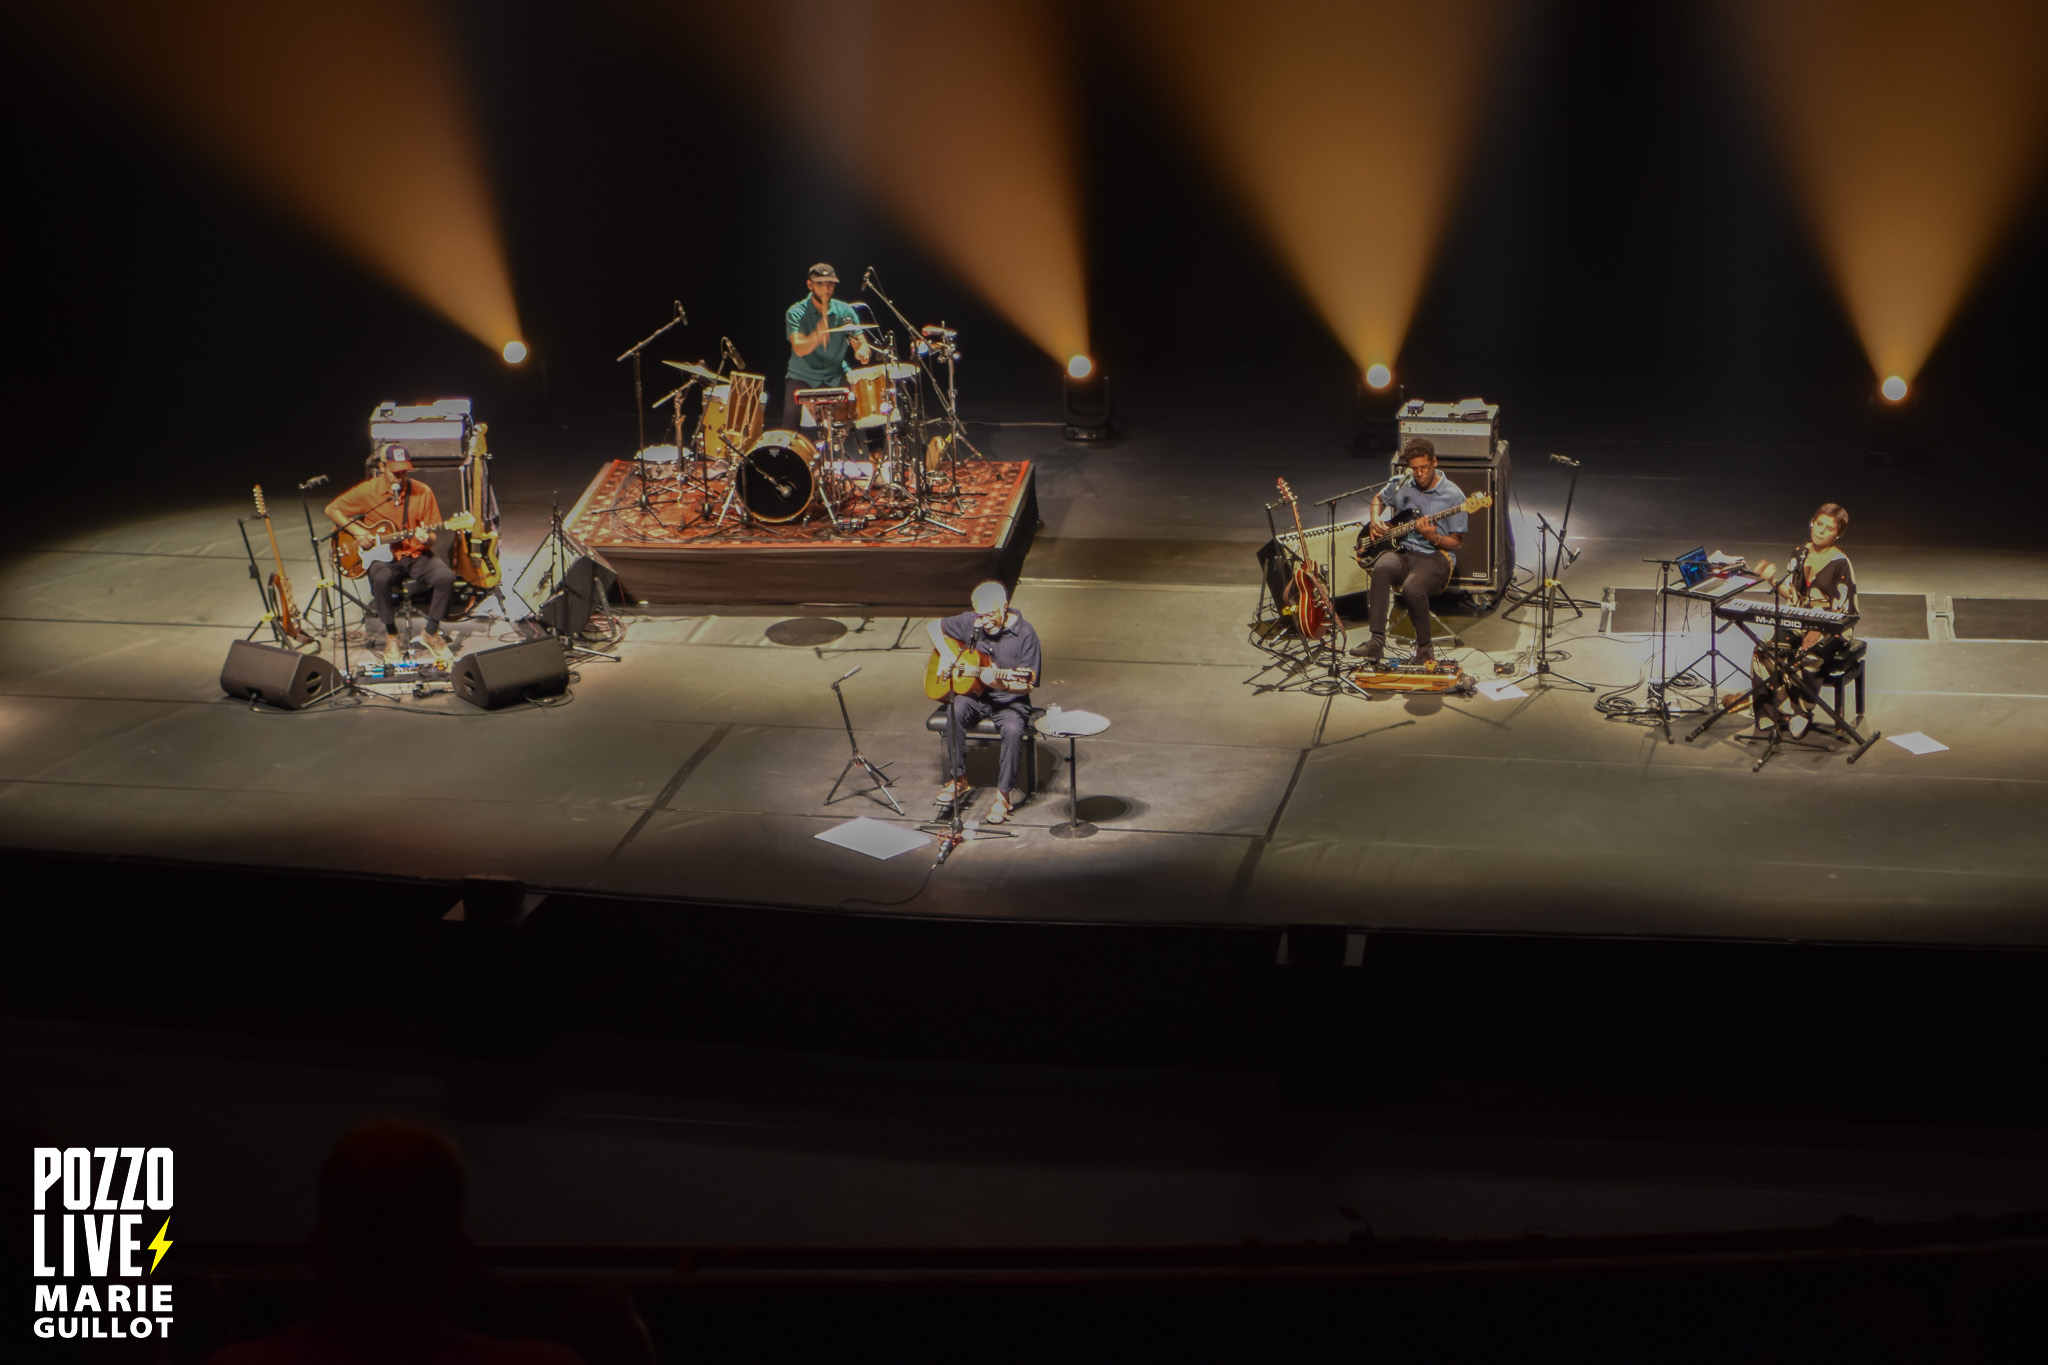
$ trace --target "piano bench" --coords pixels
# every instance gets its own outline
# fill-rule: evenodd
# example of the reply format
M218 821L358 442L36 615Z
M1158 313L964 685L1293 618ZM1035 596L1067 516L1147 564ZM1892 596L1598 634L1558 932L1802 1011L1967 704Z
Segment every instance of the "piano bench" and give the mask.
M1837 713L1844 713L1845 688L1853 682L1855 698L1854 713L1848 713L1853 722L1860 722L1865 715L1867 641L1853 640L1846 651L1830 659L1817 675L1817 681L1823 685L1831 685L1834 693L1834 707Z

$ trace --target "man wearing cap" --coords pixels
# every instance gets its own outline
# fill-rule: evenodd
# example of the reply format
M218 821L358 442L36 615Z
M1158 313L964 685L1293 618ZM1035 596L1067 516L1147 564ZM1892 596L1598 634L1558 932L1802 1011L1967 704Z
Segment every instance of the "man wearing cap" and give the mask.
M785 398L781 416L782 429L800 430L801 412L795 396L802 389L842 386L846 380L848 351L862 366L868 363L871 354L868 344L860 332L841 330L859 321L851 306L834 298L838 278L831 264L820 262L809 268L806 296L787 309L784 329L792 352L786 371Z
M970 790L965 778L965 730L981 718L992 718L1000 731L998 790L987 823L1005 824L1011 817L1019 774L1024 732L1030 720L1030 692L1041 667L1040 643L1034 628L1009 606L1007 591L1000 582L990 581L976 586L971 597L972 610L928 623L928 634L943 659L955 652L944 643L950 639L988 656L991 662L978 673L984 687L979 696L955 693L948 698L954 721L946 730L945 769L948 779L934 800L943 809L964 800Z
M391 443L380 452L377 473L336 497L324 510L330 521L365 545L373 545L380 530L388 539L395 531L400 537L390 541L391 558L368 564L367 574L373 606L387 634L383 659L389 667L401 663L402 653L395 617L392 589L394 581L419 580L431 591L423 640L439 668L452 668L454 660L449 643L438 631L449 609L456 579L452 569L434 555L430 537L403 535L411 528L437 525L442 519L433 489L409 477L414 464L404 446Z

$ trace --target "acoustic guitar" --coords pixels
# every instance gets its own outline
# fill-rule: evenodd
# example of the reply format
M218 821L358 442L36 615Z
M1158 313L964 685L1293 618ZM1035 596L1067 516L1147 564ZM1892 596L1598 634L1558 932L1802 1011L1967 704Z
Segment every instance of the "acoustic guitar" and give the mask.
M1409 525L1422 518L1416 509L1408 508L1384 523L1389 528L1384 535L1373 537L1370 522L1360 528L1354 553L1358 563L1369 570L1380 556L1392 549L1407 532ZM1472 495L1456 506L1428 515L1430 520L1460 512L1470 513L1491 506L1494 500L1491 494L1480 492Z
M1288 617L1297 633L1305 639L1319 640L1330 628L1335 619L1333 602L1320 568L1308 556L1297 500L1286 479L1277 479L1279 489L1292 511L1299 545L1303 548L1284 592L1282 614Z
M310 638L302 629L298 620L289 579L286 573L273 524L267 511L265 495L259 483L253 490L257 515L264 522L273 553L275 570L268 580L273 607L273 616L279 632L286 638L303 642Z
M987 653L966 642L943 636L944 646L934 649L927 663L924 686L927 697L935 701L942 701L955 694L979 696L989 689L979 676L981 671L993 666L993 660ZM1022 692L1030 690L1030 670L999 670L998 678L1003 690Z
M358 536L344 528L337 529L334 539L337 566L345 577L354 578L362 577L370 564L389 561L393 558L393 547L396 543L417 538L444 528L460 532L473 529L477 523L473 513L463 512L437 522L417 525L401 531L388 520L378 522L367 537Z

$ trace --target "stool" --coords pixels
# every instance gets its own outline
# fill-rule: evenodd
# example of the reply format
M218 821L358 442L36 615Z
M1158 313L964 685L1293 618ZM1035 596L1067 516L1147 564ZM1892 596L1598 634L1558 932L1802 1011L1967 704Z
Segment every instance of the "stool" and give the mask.
M1045 713L1043 708L1031 707L1023 733L1020 755L1022 799L1029 799L1035 792L1036 762L1035 753L1036 723ZM1000 742L1001 734L992 717L980 717L964 729L964 736L970 742ZM926 722L928 732L943 735L947 730L950 700L940 703Z
M1850 642L1848 649L1829 659L1815 677L1817 683L1832 686L1834 694L1834 708L1837 714L1843 713L1846 687L1853 682L1855 699L1854 720L1860 721L1865 713L1866 666L1867 642L1857 639Z

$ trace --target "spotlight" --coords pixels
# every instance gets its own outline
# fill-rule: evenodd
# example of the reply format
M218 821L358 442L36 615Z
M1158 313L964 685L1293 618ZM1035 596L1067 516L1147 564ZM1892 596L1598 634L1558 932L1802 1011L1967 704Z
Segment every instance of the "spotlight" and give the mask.
M1884 379L1880 387L1880 391L1884 398L1894 403L1902 401L1908 392L1907 382L1897 374Z
M1355 396L1353 452L1363 454L1378 450L1393 450L1396 446L1396 420L1405 397L1405 386L1394 385L1392 371L1384 363L1374 363L1364 374Z
M526 359L528 351L524 343L518 340L511 340L506 343L502 350L503 359L509 364L517 365Z
M1091 442L1108 439L1113 433L1113 411L1108 379L1089 357L1075 354L1067 364L1063 392L1064 438L1071 441Z

